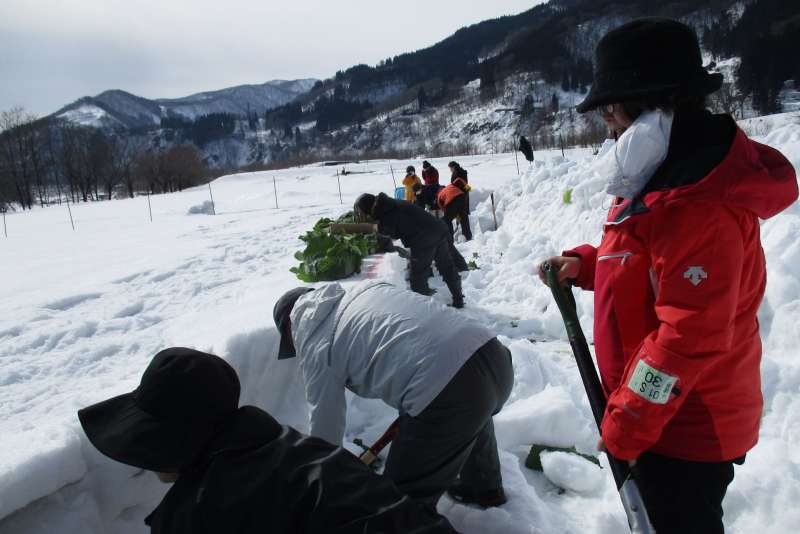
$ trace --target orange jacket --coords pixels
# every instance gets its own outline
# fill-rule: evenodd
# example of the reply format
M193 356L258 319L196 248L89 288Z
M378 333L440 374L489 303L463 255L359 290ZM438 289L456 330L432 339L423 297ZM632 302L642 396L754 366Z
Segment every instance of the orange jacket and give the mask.
M405 188L405 201L414 202L416 198L416 195L412 187L416 184L421 184L422 182L420 178L415 174L410 175L406 175L403 180L402 183Z
M443 210L457 197L464 194L465 190L468 186L464 180L460 178L456 178L453 182L444 187L438 194L437 199L438 204Z

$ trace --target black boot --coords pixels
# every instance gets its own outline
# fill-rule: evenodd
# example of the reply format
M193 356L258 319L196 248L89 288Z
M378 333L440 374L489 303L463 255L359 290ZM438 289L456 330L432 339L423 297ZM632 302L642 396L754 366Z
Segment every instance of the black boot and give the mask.
M465 304L464 301L463 295L453 296L453 300L451 305L451 307L459 309L463 308Z
M448 495L454 500L460 503L477 505L483 508L496 507L505 504L507 501L503 488L492 490L477 492L459 483L447 490Z
M437 292L429 286L427 282L427 278L423 278L422 280L411 280L410 287L411 291L427 296L431 296Z

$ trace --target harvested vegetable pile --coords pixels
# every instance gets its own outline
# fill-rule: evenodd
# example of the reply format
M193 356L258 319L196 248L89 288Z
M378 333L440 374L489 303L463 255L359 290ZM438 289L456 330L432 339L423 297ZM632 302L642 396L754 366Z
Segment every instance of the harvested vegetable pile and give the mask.
M374 253L377 248L377 239L375 234L329 233L329 226L333 223L350 223L355 222L352 212L348 212L335 221L328 218L322 218L315 224L312 230L299 238L306 243L305 250L295 253L295 258L301 262L299 266L289 269L303 282L331 281L346 278L360 271L361 264L364 257Z

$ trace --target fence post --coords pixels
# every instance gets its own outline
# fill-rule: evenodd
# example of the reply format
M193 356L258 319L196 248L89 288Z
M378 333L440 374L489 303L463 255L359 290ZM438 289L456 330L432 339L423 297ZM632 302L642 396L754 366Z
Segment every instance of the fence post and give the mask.
M151 223L153 221L151 205L150 196L150 194L148 190L146 197L147 195L147 199L149 214L150 219Z
M343 204L342 194L341 190L340 175L337 169L337 175L336 173L337 179L338 187L340 199L340 204Z
M75 227L74 222L71 211L70 205L69 198L67 198L66 202L70 219L71 224L73 231L75 231Z
M6 214L5 209L2 211L3 215L4 234L6 238L8 237L7 233L6 218Z
M274 176L273 177L274 192L275 198L275 208L278 209L278 198L277 193L276 180Z
M560 144L562 155L563 158L564 156L564 148L563 137L561 133L559 133Z
M215 206L211 187L210 182L206 185L208 185L210 197L212 205L212 214L216 215Z
M491 201L492 211L494 223L494 228L496 232L498 228L496 217L495 207L494 196L493 191L490 195Z
M516 165L518 173L518 177L520 175L520 171L519 168L517 151L518 148L516 144L516 139L515 142L513 146L513 150L514 152Z

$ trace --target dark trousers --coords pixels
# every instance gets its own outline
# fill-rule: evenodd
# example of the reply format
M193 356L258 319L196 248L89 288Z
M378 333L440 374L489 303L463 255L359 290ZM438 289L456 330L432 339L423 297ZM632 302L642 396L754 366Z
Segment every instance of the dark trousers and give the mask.
M463 298L460 275L459 271L466 270L466 262L448 237L443 231L441 238L430 245L419 245L411 247L410 272L409 280L411 290L423 294L429 293L428 276L431 263L435 261L436 267L448 287L454 300Z
M418 204L430 210L438 210L439 208L437 201L437 195L441 188L438 184L427 184L422 186L422 188L417 195Z
M465 259L464 258L455 246L454 241L452 235L447 235L447 248L449 252L457 271L459 272L463 271L467 271L469 268Z
M723 520L722 502L728 486L734 478L734 461L718 462L695 462L668 457L653 453L646 452L637 459L633 472L646 506L652 525L658 534L724 534Z
M459 219L462 229L462 233L467 241L471 241L473 237L470 224L469 215L471 213L470 202L470 193L466 192L464 196L465 198L462 214L461 212Z
M462 233L467 241L472 239L472 234L469 220L468 209L468 204L469 198L467 193L455 197L445 208L443 218L449 228L451 236L454 235L453 220L457 218L461 226Z
M498 413L510 395L514 378L510 351L494 337L471 356L450 382L418 416L401 415L397 433L388 456L384 474L393 480L399 489L415 499L434 505L446 489L454 484L459 476L462 482L477 493L502 488L502 481L492 416Z

